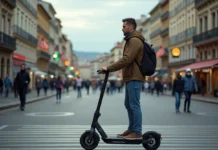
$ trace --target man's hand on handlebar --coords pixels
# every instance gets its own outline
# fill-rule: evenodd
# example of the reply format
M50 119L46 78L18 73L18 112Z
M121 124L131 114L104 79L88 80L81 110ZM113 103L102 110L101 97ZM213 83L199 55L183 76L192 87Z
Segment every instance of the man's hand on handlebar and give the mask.
M107 67L105 67L105 66L100 68L102 69L97 71L99 75L100 74L104 74L108 72Z

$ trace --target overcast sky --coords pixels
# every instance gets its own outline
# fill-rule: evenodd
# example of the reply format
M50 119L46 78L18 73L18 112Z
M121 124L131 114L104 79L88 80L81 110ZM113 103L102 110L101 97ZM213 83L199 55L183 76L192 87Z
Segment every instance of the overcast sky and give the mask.
M57 12L56 17L61 19L63 28L62 27L62 32L70 39L73 44L73 49L79 51L109 52L116 42L122 41L123 37L122 28L122 19L128 17L132 17L138 19L140 18L141 14L145 14L149 17L149 13L154 7L158 2L160 0L43 0L51 3Z

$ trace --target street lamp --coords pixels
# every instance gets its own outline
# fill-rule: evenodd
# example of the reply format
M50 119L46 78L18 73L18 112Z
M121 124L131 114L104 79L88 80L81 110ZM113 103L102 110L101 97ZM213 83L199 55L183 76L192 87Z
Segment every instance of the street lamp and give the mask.
M179 48L175 48L171 51L173 58L178 58L180 56L181 52Z

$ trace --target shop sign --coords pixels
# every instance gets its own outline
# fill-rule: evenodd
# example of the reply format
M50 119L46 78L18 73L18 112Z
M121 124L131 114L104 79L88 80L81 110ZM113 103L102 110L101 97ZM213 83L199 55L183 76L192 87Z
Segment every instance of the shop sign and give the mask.
M23 60L24 61L25 60L25 56L17 54L14 53L12 56L14 59Z

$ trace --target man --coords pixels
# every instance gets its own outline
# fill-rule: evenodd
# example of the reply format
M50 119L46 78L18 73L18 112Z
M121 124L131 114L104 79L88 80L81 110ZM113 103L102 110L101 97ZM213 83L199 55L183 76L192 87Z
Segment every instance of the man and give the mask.
M144 77L141 73L135 61L137 61L141 66L140 62L142 59L144 47L143 40L144 42L144 38L142 35L139 31L135 31L137 25L135 19L129 18L125 18L127 19L123 19L123 26L122 30L124 34L126 42L126 43L123 54L123 58L122 58L113 64L107 67L102 67L101 70L107 70L110 72L119 71L117 70L123 69L122 72L123 76L123 80L126 84L125 105L126 108L128 113L129 125L128 129L121 134L116 135L122 137L126 139L135 139L142 138L142 115L140 103L140 95L142 86L144 81Z
M191 113L190 109L191 97L192 93L195 88L196 92L198 88L196 82L195 78L191 75L191 69L189 68L186 69L186 74L183 78L184 84L184 91L185 97L184 108L184 112L188 111L186 112ZM188 102L188 106L187 104Z
M18 73L16 77L16 81L19 95L20 99L20 107L21 111L24 111L26 99L27 88L29 83L30 83L30 79L29 75L26 71L25 69L25 65L23 63L21 66L21 71L19 72Z
M5 90L5 97L8 97L9 91L9 87L10 89L12 82L11 84L11 80L8 73L7 76L4 80Z
M77 83L77 87L78 93L77 98L81 98L82 96L81 91L82 85L82 81L83 81L80 77L79 75L76 81Z

